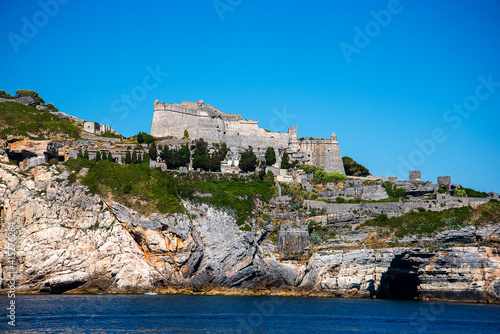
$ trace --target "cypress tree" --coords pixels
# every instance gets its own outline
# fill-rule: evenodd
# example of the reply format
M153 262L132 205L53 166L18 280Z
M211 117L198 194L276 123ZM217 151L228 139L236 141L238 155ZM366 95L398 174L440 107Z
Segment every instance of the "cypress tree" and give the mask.
M132 158L128 147L127 149L124 162L126 163L124 164L130 164L132 162Z
M155 142L153 141L150 146L149 149L149 155L150 159L156 161L158 153L157 152L157 148Z
M137 164L137 153L135 148L134 148L131 159L131 162L135 164L136 162Z
M276 156L275 151L273 147L268 147L266 151L265 156L266 165L272 165L276 163Z

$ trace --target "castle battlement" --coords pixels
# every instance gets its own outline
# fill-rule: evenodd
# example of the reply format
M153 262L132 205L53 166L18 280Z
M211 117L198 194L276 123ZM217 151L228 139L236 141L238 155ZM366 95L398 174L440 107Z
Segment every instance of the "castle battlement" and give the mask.
M157 137L166 137L170 136L180 138L184 137L184 130L188 131L190 139L197 139L201 138L210 143L226 142L229 147L246 148L250 146L262 149L273 147L276 151L283 150L300 153L304 163L310 163L328 171L344 172L339 146L339 144L334 133L331 138L313 138L297 140L297 126L290 127L287 133L271 132L259 127L258 120L243 119L242 115L225 113L201 100L197 102L184 101L180 104L159 102L157 99L154 104L154 112L150 135Z

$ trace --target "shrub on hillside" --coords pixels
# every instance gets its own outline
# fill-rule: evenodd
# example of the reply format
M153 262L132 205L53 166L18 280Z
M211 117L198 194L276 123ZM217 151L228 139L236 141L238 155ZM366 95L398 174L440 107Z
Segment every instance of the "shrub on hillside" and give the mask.
M351 176L366 176L370 175L370 173L368 169L362 165L358 163L351 158L347 156L343 157L342 158L342 159L346 175Z
M35 104L45 104L45 102L39 95L36 91L25 89L20 89L16 91L16 97L31 96L34 100Z

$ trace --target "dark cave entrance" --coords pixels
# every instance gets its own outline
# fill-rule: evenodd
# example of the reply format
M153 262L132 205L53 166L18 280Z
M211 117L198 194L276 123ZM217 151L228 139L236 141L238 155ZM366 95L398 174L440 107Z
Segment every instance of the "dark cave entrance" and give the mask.
M396 255L386 273L384 273L381 279L381 283L379 288L376 292L376 298L381 299L410 300L418 299L418 287L419 283L418 274L418 264L405 257L405 253L401 255Z

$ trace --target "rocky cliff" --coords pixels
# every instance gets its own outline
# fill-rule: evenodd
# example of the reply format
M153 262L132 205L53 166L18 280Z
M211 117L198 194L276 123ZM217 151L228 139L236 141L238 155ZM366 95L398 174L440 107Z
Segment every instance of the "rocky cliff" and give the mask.
M147 291L243 294L279 294L402 299L422 298L490 302L500 302L500 263L498 243L500 239L500 224L462 232L474 234L468 247L455 247L435 252L417 248L402 248L337 250L324 246L314 249L310 258L303 261L283 261L277 251L277 246L267 238L265 230L240 231L232 216L208 206L183 202L186 214L144 216L110 199L105 199L93 194L60 166L40 166L23 173L15 166L0 164L0 216L1 229L0 246L2 253L0 272L2 293L7 293L11 276L16 278L16 291L57 293L72 292L142 293ZM18 273L12 274L13 266ZM478 241L489 242L482 245Z

